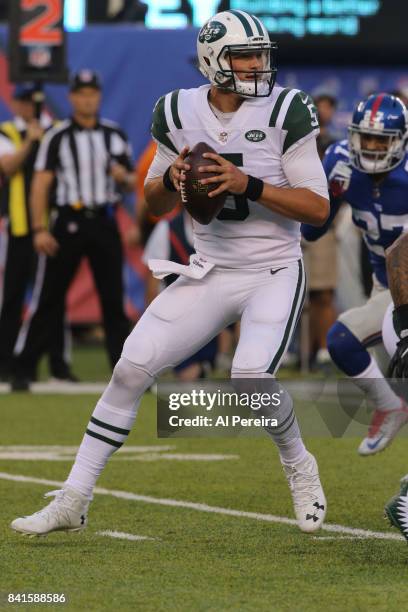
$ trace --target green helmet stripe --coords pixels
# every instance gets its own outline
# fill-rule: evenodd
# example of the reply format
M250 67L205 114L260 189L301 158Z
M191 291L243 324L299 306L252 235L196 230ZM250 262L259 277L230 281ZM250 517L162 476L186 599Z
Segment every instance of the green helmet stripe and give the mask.
M243 26L245 30L247 37L253 37L254 33L250 24L244 14L239 11L235 10L230 10L226 12L228 12L233 14L234 15L239 19Z
M286 96L290 90L290 88L285 88L279 95L277 100L275 104L270 118L269 125L271 127L275 127L278 116L284 100Z
M179 90L176 90L172 92L171 99L171 110L173 121L177 129L182 129L182 125L180 119L178 111L178 102Z
M253 20L255 24L257 29L260 36L265 36L265 33L262 27L262 25L258 18L254 15L251 15L252 19Z

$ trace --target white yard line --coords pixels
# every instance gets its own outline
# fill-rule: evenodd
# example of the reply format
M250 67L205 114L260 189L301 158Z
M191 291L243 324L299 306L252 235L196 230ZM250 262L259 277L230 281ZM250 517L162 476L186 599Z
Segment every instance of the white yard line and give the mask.
M297 522L293 519L267 514L236 510L199 503L170 499L146 496L124 491L119 491L96 487L94 493L113 497L126 500L172 507L179 507L203 512L251 519L259 521L297 526ZM386 532L379 532L350 527L334 524L324 524L321 530L329 532L374 539L405 541L403 537L399 535ZM64 482L38 478L29 476L19 475L0 472L0 479L16 482L23 482L51 486L63 487Z
M83 395L94 394L99 395L103 393L109 381L101 382L84 382L76 383L48 381L32 383L30 387L30 392L34 394L54 394ZM280 381L297 400L307 399L307 401L312 401L315 394L319 397L337 396L338 392L338 381L294 381L289 379ZM6 383L0 383L0 395L10 393L10 385ZM343 395L347 389L347 394L355 395L351 386L349 387L342 390ZM159 390L166 391L165 383L160 383ZM218 388L216 381L214 381L214 388ZM172 385L171 390L175 390Z
M161 460L172 461L209 461L239 460L240 456L238 455L208 454L194 454L172 453L151 453L150 456L147 454L136 455L132 457L130 456L126 456L116 457L117 460L128 461L150 461L148 460L157 461ZM0 454L0 460L2 457L1 452Z
M145 536L131 534L123 532L113 531L107 530L103 531L96 532L96 535L105 536L113 538L122 539L133 541L141 541L148 540L153 541L157 539Z
M363 539L367 539L365 538L367 537L359 535L361 536L313 536L314 541L315 540L322 541L343 540L350 540Z
M21 459L20 453L42 453L40 452L50 453L57 452L63 454L77 454L79 446L51 445L0 445L0 453L4 452L9 453L17 453L17 458ZM177 447L173 445L158 445L142 446L126 445L117 450L115 454L139 453L160 452L174 451Z
M217 454L213 453L209 454L198 453L194 454L180 453L175 453L176 446L161 445L151 446L132 446L128 445L118 450L112 461L137 461L148 462L164 460L167 461L214 461L235 460L239 460L239 455L235 455ZM73 462L79 447L69 446L48 446L44 445L36 446L17 446L0 446L0 460L9 460L14 461L18 460L33 461L41 460L54 462L58 461Z

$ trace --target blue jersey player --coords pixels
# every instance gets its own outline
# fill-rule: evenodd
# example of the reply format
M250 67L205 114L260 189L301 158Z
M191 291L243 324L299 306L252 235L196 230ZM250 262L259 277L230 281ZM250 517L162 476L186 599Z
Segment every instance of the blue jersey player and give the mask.
M353 221L362 231L368 250L373 272L373 290L366 304L342 313L328 333L328 350L337 367L354 380L372 402L375 410L367 436L360 444L358 452L362 455L374 454L384 449L408 420L408 408L404 401L395 394L385 379L374 357L370 355L367 349L382 340L381 332L384 315L391 298L388 287L385 257L386 251L402 233L408 231L408 155L405 151L407 122L405 105L397 98L389 94L370 95L359 103L353 115L348 139L335 143L328 149L323 162L329 185L331 208L329 220L323 227L302 226L302 234L308 240L315 240L325 233L342 203L347 202L352 208Z

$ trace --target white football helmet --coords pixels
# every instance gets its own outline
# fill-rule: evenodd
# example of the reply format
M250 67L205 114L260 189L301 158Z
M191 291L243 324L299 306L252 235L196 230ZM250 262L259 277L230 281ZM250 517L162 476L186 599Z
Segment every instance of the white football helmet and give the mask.
M276 57L277 47L276 43L270 41L268 32L262 22L255 16L239 10L227 10L214 15L200 30L197 41L197 49L200 72L216 87L234 92L244 97L265 97L270 95L276 79ZM251 80L240 80L231 68L230 57L236 55L243 55L258 52L262 54L262 70L247 71L252 76Z

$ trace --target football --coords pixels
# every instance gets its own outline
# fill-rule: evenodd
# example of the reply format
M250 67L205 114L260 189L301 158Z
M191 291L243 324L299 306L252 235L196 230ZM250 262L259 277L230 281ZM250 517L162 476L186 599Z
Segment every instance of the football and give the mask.
M208 194L219 186L219 183L207 184L202 185L202 179L217 176L217 174L212 172L199 172L199 167L217 164L215 160L203 158L203 153L217 153L214 149L204 142L200 142L191 150L185 160L190 166L190 170L184 173L184 180L180 182L181 195L182 203L191 216L199 223L205 225L209 224L212 220L220 211L223 207L228 194L225 192L213 198L209 198Z

